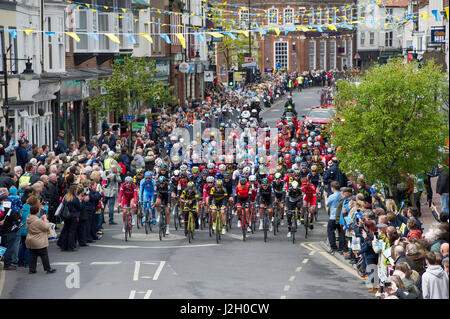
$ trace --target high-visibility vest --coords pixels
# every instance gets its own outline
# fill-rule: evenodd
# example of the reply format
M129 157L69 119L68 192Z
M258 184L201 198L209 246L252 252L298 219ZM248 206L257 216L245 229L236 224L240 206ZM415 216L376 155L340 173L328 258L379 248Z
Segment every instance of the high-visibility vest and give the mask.
M110 157L104 160L104 169L107 170L108 170L111 164L111 163L114 159L111 157Z

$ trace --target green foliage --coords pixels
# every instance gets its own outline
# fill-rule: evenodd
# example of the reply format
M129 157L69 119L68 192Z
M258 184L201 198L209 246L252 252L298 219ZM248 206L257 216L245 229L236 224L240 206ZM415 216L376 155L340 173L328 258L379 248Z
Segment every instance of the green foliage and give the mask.
M102 88L107 91L105 95L100 94L89 99L89 105L88 107L90 112L97 112L101 117L111 112L116 112L116 115L123 115L130 114L137 115L138 107L141 103L148 104L155 104L163 107L176 102L173 92L173 87L167 87L167 85L159 81L155 80L156 70L154 61L148 61L143 57L139 58L125 57L123 63L115 62L113 65L113 72L111 76L105 79L98 79L89 82L94 89Z
M331 128L333 144L341 147L336 156L341 160L341 168L347 172L361 171L371 182L376 180L392 185L405 181L406 174L416 174L420 172L427 172L443 158L439 149L445 146L448 135L448 108L442 107L448 99L448 77L432 62L419 69L417 63L405 63L401 60L395 60L387 64L369 69L361 80L359 85L345 81L338 81L338 95L336 99L337 111L342 121L337 119L333 120Z

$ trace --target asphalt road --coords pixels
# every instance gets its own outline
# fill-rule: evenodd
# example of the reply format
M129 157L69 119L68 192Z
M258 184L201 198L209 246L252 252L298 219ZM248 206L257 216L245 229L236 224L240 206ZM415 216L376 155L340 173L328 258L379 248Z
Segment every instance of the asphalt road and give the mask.
M38 273L30 275L28 269L20 268L15 271L2 271L0 278L0 298L40 298L51 299L55 298L148 299L171 298L192 299L204 298L317 299L352 299L371 298L363 281L348 264L325 252L322 244L326 237L327 214L321 208L314 230L309 232L308 238L304 239L304 228L300 226L295 245L286 237L287 229L286 224L275 237L271 232L265 244L262 231L258 231L243 241L241 231L236 228L236 218L232 231L223 237L221 243L217 245L214 237L210 238L207 231L196 231L193 243L189 244L181 231L176 231L171 226L171 234L160 242L156 231L146 236L144 229L135 229L129 242L124 241L120 216L116 214L115 220L120 224L112 226L105 224L104 238L75 252L61 252L53 241L49 247L50 260L57 273L48 275L43 272L42 265L38 265ZM320 104L317 89L310 89L293 94L299 116L306 113L312 106ZM280 118L284 101L280 101L271 108L263 111L262 115L272 126Z

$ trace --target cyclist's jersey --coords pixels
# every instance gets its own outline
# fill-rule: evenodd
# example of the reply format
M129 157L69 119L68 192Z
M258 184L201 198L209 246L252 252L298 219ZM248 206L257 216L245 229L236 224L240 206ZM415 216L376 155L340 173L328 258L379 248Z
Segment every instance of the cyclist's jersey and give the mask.
M233 195L233 183L231 179L230 180L229 182L223 181L224 186L226 189L228 196L228 197Z
M302 170L300 170L300 177L303 178L307 177L310 173L311 172L308 168L305 172L302 168Z
M125 206L130 206L130 203L132 199L137 200L137 188L136 184L132 183L128 185L126 184L128 183L124 183L120 186L119 193L119 197L118 202Z
M203 177L200 177L200 178L196 184L196 188L198 192L200 198L204 197L203 196L203 189L205 184L207 184L206 179L207 178L203 179Z
M148 183L146 180L147 179L142 179L140 184L140 188L139 197L142 202L151 201L152 203L154 196L155 182L152 178Z
M137 185L140 185L140 181L141 182L143 178L138 178L138 177L136 174L133 178L133 183Z
M317 172L316 175L312 175L312 173L311 172L308 176L308 178L310 182L310 183L314 185L316 189L319 188L320 184L320 176Z
M274 194L275 194L273 190L271 185L266 189L263 188L262 185L258 188L257 202L259 203L263 202L264 203L271 203L273 200Z
M178 196L181 195L181 192L186 189L188 181L184 179L180 178L178 182L177 188L178 192L177 193Z
M304 200L307 201L311 201L315 198L316 194L316 189L314 185L310 183L302 186L301 189L304 194Z
M250 189L250 200L251 202L255 202L257 196L259 185L259 183L257 182L253 183L255 184L251 184Z
M163 187L161 183L158 183L156 190L157 194L157 198L158 197L162 199L167 200L170 198L170 192L169 185L166 183L165 182Z
M228 196L228 194L225 188L223 187L220 188L216 187L212 187L210 191L210 195L216 202L221 201Z
M185 204L185 205L190 206L194 206L194 204L196 204L198 198L198 194L194 191L188 192L190 191L183 190L180 198L187 201Z
M207 183L205 183L203 187L203 203L206 203L206 199L209 197L211 189L214 187L214 184L211 184L211 185Z
M295 202L300 200L302 195L302 192L300 188L295 189L295 191L289 184L288 189L286 195L287 200L291 202Z
M169 186L172 193L177 193L178 188L178 184L180 179L176 179L173 175L170 179L170 182Z
M223 180L224 178L224 177L222 173L219 172L221 171L217 172L215 176L215 180L220 180L218 179Z
M279 198L284 195L285 191L285 184L282 180L280 183L278 183L274 181L273 183L272 181L272 187L275 194L275 196L277 196Z
M239 183L237 187L235 188L236 196L242 198L247 198L249 197L250 189L250 183L248 183L244 186L243 186Z

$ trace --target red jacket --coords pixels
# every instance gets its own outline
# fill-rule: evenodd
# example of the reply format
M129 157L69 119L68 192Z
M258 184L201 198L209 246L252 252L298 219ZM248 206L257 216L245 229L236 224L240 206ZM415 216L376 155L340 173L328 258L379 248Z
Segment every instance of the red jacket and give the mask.
M420 230L416 229L417 230L410 230L407 235L407 239L415 238L416 239L421 239L422 237L422 232Z

